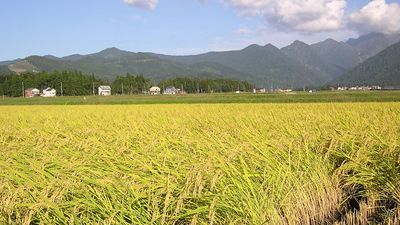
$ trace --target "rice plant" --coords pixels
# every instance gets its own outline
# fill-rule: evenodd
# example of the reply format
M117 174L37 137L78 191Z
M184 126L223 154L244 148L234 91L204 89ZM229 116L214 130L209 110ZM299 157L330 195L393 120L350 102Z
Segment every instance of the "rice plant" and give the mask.
M148 105L80 106L4 106L0 108L0 224L364 224L368 223L385 224L399 223L400 196L400 103L336 103L322 104L311 104Z

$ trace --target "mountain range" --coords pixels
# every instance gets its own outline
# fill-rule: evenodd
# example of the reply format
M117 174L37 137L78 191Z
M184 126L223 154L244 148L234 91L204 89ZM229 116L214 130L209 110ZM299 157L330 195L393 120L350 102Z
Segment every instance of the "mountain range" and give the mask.
M0 73L6 73L12 71L17 73L41 71L68 70L77 70L87 73L92 73L103 79L113 80L117 76L127 73L142 74L156 82L167 78L187 76L236 79L249 81L261 87L290 87L297 88L305 86L321 86L327 83L332 84L340 82L351 84L373 83L378 84L399 83L400 79L399 75L381 81L382 75L376 75L380 69L382 73L388 74L380 67L385 66L389 60L394 66L384 67L389 70L394 69L396 61L400 61L400 57L389 59L398 55L394 54L400 50L390 45L400 42L400 35L386 35L378 33L372 33L344 42L339 42L332 39L309 45L300 41L296 41L290 45L280 49L270 44L264 46L256 45L251 45L241 50L214 52L196 55L175 56L152 53L124 51L116 48L109 48L94 54L84 55L76 54L64 57L58 57L50 55L40 56L30 56L24 59L18 59L4 62L0 62ZM374 71L367 65L374 64ZM388 48L388 53L381 52ZM371 83L367 80L371 77Z
M376 55L369 58L362 63L347 72L343 75L334 80L329 83L332 86L338 85L343 86L368 85L376 85L378 84L386 87L395 86L400 87L400 42L391 46L390 46Z

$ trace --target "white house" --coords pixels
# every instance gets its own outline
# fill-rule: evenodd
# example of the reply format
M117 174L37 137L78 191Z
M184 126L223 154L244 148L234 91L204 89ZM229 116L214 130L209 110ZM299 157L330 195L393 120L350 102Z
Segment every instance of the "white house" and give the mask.
M49 88L44 89L41 96L44 97L55 97L56 95L56 90L52 88L48 87Z
M254 88L253 91L253 93L266 93L266 88Z
M177 93L177 89L176 88L172 86L167 86L169 87L165 87L167 88L165 89L163 94L168 95L175 95Z
M29 98L32 97L40 96L40 90L35 88L30 88L26 90L25 91L25 97Z
M280 89L277 91L284 93L288 93L294 91L291 89Z
M101 96L110 96L111 94L111 87L109 86L101 85L103 86L99 86L98 89L98 95Z
M151 87L149 92L150 92L151 95L157 95L161 93L161 89L157 86L152 86L154 87Z

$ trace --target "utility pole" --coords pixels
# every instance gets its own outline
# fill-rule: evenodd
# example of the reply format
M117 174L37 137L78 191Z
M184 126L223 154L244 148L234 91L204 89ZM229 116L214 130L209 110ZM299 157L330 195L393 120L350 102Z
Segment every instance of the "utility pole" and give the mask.
M124 95L124 86L122 82L121 85L121 95Z
M22 96L25 97L24 83L22 80Z
M63 96L63 85L61 81L61 96Z
M92 91L93 97L95 94L94 82L92 82Z

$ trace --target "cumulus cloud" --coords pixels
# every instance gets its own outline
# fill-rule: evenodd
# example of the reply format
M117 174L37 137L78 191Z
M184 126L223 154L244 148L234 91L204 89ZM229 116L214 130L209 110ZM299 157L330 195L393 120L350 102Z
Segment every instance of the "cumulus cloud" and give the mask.
M362 8L357 12L350 14L349 19L349 25L353 28L363 33L372 32L380 32L388 34L396 33L400 33L400 4L396 3L387 4L385 0L371 0L367 5Z
M281 31L292 31L309 33L328 32L336 31L350 28L361 33L373 32L392 33L400 33L400 3L388 3L384 0L372 0L366 5L356 12L349 15L345 15L347 0L214 0L222 2L228 6L235 8L242 16L263 16L269 24ZM124 3L136 7L150 10L156 8L159 0L123 0ZM237 31L238 34L249 35L251 31L243 29ZM194 0L205 4L208 0Z
M158 2L158 0L124 0L124 4L125 3L132 6L145 9L153 9L157 6Z
M243 15L262 15L271 23L283 29L289 29L307 32L332 31L340 29L344 26L343 21L344 15L344 11L346 7L346 0L223 0L225 3L234 7Z

